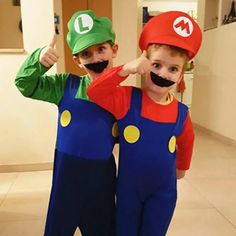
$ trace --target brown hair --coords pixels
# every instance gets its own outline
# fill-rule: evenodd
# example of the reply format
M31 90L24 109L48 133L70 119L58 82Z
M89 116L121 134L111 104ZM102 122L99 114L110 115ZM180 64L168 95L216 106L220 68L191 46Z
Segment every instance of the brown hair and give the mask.
M166 47L170 52L172 56L178 55L179 56L184 58L185 60L183 67L183 73L185 70L187 65L188 59L188 52L186 50L175 46L162 44L150 44L147 49L147 58L149 58L152 52L155 51L161 47Z

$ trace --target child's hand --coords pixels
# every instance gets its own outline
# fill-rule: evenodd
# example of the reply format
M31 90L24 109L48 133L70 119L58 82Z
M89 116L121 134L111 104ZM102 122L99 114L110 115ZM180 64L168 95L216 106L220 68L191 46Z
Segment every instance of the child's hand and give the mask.
M41 52L39 58L39 62L46 67L50 67L54 65L58 60L59 56L55 48L56 44L57 38L56 34L54 34L53 38L49 45L44 48Z
M187 171L183 170L176 169L176 178L179 179L183 178L185 176L185 172Z
M134 74L137 73L141 75L142 75L150 71L150 63L146 56L146 51L144 50L140 57L132 61L125 64L122 69L119 73L120 76L126 76L130 74Z

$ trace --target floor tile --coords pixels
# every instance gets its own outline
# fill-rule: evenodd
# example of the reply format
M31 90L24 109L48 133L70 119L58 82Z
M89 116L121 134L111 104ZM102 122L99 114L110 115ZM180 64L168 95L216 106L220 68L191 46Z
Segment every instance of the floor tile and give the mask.
M74 236L81 236L81 233L78 227L76 231L74 234Z
M53 171L35 171L31 172L20 172L16 180L12 186L11 189L17 190L19 189L42 188L49 187L51 186L52 172Z
M217 157L216 156L214 160L207 159L203 159L205 155L201 155L203 158L200 160L196 160L194 156L192 163L190 171L187 173L186 177L189 178L207 178L211 179L213 178L232 177L236 177L236 158L228 158L220 157L222 158ZM236 156L236 151L235 154Z
M206 208L211 208L212 206L210 202L195 188L186 180L184 179L180 179L182 180L179 180L177 185L178 187L178 195L177 206L175 207L182 209L192 209L197 208L201 209Z
M236 202L236 178L217 178L213 179L188 179L188 182L201 193L201 195L205 197L213 206L218 207L226 207L235 206Z
M42 236L43 234L45 222L44 219L38 219L40 220L35 220L19 221L1 222L0 223L0 235L3 236Z
M2 193L0 193L0 207L1 205L4 200L6 196L6 194Z
M236 229L236 204L232 205L234 206L226 207L217 207L217 209L223 216L224 214L224 217L230 221L234 226Z
M17 178L19 174L17 173L0 173L0 193L2 193L6 194L10 189L12 185L13 185Z
M221 236L225 235L230 236L236 236L236 228L234 228L230 222L226 219L215 209L179 209L175 214L170 226L167 236Z
M2 203L0 207L0 222L7 221L15 221L30 220L44 218L46 214L48 204L49 196L49 189L32 189L28 190L20 191L16 192L12 192L8 194Z

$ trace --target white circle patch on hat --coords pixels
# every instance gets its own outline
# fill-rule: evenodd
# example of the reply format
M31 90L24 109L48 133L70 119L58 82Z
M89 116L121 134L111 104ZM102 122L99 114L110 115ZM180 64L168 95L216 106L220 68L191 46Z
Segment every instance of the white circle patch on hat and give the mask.
M179 35L183 37L187 37L191 35L193 31L193 25L190 19L186 17L182 16L177 18L176 18L173 24L173 28L175 32Z
M75 19L74 23L74 27L75 31L79 34L84 34L88 32L92 29L94 23L93 20L90 15L86 14L82 14L80 15Z

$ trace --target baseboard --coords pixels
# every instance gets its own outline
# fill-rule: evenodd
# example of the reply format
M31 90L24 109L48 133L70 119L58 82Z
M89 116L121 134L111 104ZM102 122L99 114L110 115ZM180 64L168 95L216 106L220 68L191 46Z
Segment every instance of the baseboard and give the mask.
M53 163L49 162L50 163L40 163L24 164L20 164L4 165L0 165L0 173L13 172L22 172L39 171L48 170L52 170L53 166Z
M209 135L226 144L231 145L236 147L236 140L234 140L218 133L209 129L206 128L197 124L193 123L194 130L195 129L197 129Z

